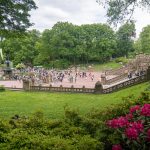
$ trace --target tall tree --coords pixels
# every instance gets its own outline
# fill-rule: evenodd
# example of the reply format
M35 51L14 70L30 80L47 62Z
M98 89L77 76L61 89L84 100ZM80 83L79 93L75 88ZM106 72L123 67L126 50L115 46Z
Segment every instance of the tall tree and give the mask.
M29 13L32 9L36 9L37 8L35 2L32 0L0 0L0 36L3 37L8 35L8 31L10 33L15 31L16 32L20 32L24 31L33 24L29 21L30 14Z
M139 41L140 39L141 47L141 51L145 53L150 53L150 25L149 25L145 27L144 27L141 33L140 34Z
M134 43L134 45L135 53L139 53L143 51L142 50L141 41L139 37Z
M17 38L9 38L5 39L2 43L2 47L4 51L4 54L7 54L12 61L13 61L15 65L21 62L22 62L28 65L33 65L34 60L38 54L39 53L36 45L39 41L40 39L40 35L39 31L35 30L30 31L26 32L26 34L21 37Z
M109 60L114 52L115 54L116 44L116 40L114 32L108 25L104 24L96 24L88 25L76 26L67 22L59 22L55 24L51 30L45 30L42 35L41 39L39 59L40 60L44 63L50 64L57 60L57 62L60 61L67 61L75 65L79 63L82 63L87 64L88 62L95 61L103 62Z
M133 51L134 49L134 45L133 47L134 42L132 38L133 37L135 36L135 24L132 22L128 23L127 23L121 26L117 32L116 34L117 40L117 45L118 51L116 55L119 56L128 56L128 53Z

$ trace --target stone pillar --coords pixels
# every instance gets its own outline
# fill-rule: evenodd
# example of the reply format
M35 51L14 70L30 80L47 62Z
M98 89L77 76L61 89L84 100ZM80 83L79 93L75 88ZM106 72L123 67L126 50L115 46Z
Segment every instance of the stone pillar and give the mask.
M147 70L147 80L150 81L150 65Z
M102 85L100 81L97 81L95 85L94 93L101 94L99 93L103 93L103 89Z
M25 91L29 91L30 89L30 84L29 80L23 80L23 88Z
M106 77L103 73L101 76L101 82L104 86L106 83Z

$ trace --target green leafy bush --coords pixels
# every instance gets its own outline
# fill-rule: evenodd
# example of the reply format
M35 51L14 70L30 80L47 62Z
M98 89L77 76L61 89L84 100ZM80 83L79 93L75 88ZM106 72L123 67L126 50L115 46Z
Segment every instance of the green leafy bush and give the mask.
M53 68L64 69L68 68L70 66L70 62L64 59L60 59L60 60L51 61L50 63L45 65L45 67L49 68Z
M120 58L116 58L115 61L116 63L120 63L124 64L128 63L128 59L127 59L123 57L118 57Z
M118 119L121 116L126 116L129 112L129 108L139 104L141 108L145 104L150 104L149 92L144 92L137 98L132 95L124 98L122 104L115 105L110 108L110 107L106 110L102 111L98 110L92 110L87 114L85 116L81 116L77 110L73 110L68 107L65 107L65 115L63 119L59 120L52 120L45 118L43 112L39 111L35 112L32 116L23 116L15 115L9 120L0 119L0 150L17 150L21 149L42 150L94 150L111 150L113 144L117 149L120 146L126 149L131 149L125 145L129 142L129 144L135 146L137 141L131 144L132 141L128 141L126 135L122 134L126 130L123 128L119 131L109 127L106 124L107 121L116 118ZM144 132L143 135L139 134L142 139L150 132L148 128L150 128L150 122L149 118L144 118L140 116L140 112L136 111L134 115L134 119L132 121L144 120L143 124L144 128Z
M6 90L4 86L0 86L0 92L4 92Z
M26 66L22 63L20 63L16 65L16 69L24 69L25 67Z

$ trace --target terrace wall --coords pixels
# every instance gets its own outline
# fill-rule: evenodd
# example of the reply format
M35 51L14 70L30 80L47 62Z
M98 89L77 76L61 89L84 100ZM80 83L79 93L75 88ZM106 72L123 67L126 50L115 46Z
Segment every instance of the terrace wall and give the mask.
M150 81L150 66L149 66L146 72L146 74L132 78L126 81L120 83L113 86L108 87L110 88L106 88L104 89L102 85L99 81L96 83L95 88L87 88L84 86L81 88L76 88L72 85L71 87L63 87L62 85L59 87L52 87L51 85L49 86L37 86L31 85L29 81L23 81L24 87L23 85L24 89L24 90L29 91L36 91L53 92L62 92L79 93L91 93L106 94L114 92L122 89L127 88L131 86L135 85L148 81Z

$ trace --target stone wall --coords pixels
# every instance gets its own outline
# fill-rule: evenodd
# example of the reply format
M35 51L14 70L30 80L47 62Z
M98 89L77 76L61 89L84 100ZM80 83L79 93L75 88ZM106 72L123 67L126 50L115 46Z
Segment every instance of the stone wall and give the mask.
M52 87L51 85L49 86L35 86L31 85L29 81L25 80L23 82L23 86L24 90L29 91L36 91L59 92L63 92L80 93L89 93L106 94L111 93L122 89L127 88L134 85L148 81L150 81L150 68L149 66L146 72L147 73L137 77L135 77L131 79L120 83L113 86L111 86L108 88L104 89L101 82L99 81L95 84L95 88L87 88L84 86L81 88L76 88L72 85L71 87L63 87L62 85L59 87Z

